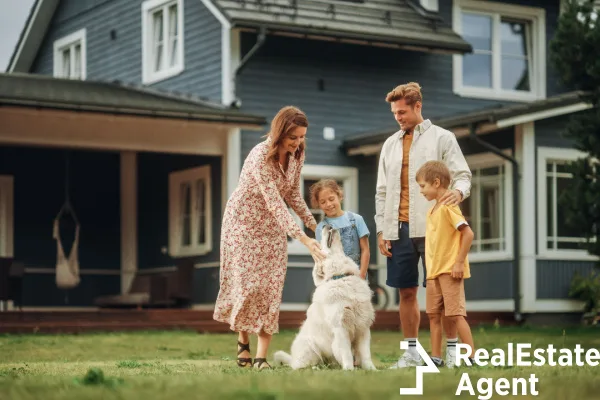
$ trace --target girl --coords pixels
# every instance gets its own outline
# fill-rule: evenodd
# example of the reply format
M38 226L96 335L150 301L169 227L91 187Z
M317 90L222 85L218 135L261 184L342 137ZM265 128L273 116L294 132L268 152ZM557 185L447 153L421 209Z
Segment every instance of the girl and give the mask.
M315 232L317 241L321 242L321 233L324 225L327 224L335 229L339 230L345 254L354 260L360 270L360 274L361 278L366 279L370 259L369 240L368 242L369 231L364 221L363 217L355 213L346 212L341 209L341 203L343 199L343 191L335 180L329 179L319 181L311 186L310 191L310 199L313 208L318 207L324 212L325 216L323 220L317 226Z

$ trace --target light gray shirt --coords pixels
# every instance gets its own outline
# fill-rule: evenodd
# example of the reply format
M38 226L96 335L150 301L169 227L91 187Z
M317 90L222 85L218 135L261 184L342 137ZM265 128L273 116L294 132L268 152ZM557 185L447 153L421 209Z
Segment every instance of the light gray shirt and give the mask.
M421 193L415 178L417 170L426 162L433 160L443 161L450 170L452 179L450 188L460 190L465 200L470 194L471 182L471 172L453 133L433 124L427 119L415 127L413 140L409 153L409 234L411 238L425 236L427 212L434 202L427 201ZM391 136L384 142L380 155L375 198L376 213L375 218L377 233L382 232L384 240L398 240L399 211L401 184L400 178L403 156L403 141L404 131L400 130Z

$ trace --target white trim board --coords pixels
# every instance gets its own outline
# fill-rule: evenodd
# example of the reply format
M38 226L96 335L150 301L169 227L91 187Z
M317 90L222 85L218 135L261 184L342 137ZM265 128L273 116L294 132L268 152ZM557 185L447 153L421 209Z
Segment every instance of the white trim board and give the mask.
M536 187L535 140L535 124L531 121L516 127L515 138L516 157L519 162L521 180L519 181L520 223L520 281L521 309L522 313L535 312L536 286L537 279L536 260L536 195L530 192Z

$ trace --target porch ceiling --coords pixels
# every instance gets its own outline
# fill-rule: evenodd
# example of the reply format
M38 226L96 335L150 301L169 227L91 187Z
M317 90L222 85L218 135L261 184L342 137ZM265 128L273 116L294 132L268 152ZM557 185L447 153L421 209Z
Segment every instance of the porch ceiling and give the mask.
M310 39L333 40L352 43L448 53L472 53L472 46L458 35L437 13L425 10L415 1L386 0L342 1L316 0L214 0L233 27L252 29L266 28L268 34L305 37Z
M260 129L267 123L264 117L243 113L238 110L208 101L179 94L159 91L144 87L128 86L113 82L85 81L60 79L45 75L13 73L12 74L2 73L0 77L0 106L14 106L61 110L83 111L110 114L185 120L218 124L222 126L252 129Z
M478 134L488 133L504 128L514 126L519 124L572 113L592 107L583 100L586 92L574 91L550 97L546 99L524 104L502 105L450 116L431 118L432 122L441 127L454 132L457 137L462 137L469 134L469 125L476 124ZM349 155L366 154L374 154L378 153L385 140L400 129L397 125L360 133L349 137L344 140L342 147Z

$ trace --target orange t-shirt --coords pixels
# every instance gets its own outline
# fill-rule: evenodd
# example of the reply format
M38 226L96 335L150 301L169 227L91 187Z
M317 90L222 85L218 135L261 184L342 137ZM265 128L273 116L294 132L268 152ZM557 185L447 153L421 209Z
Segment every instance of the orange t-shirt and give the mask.
M403 135L403 154L401 172L401 185L400 194L399 217L399 221L405 222L409 222L409 184L408 180L409 168L409 153L413 138L413 134L408 132Z

